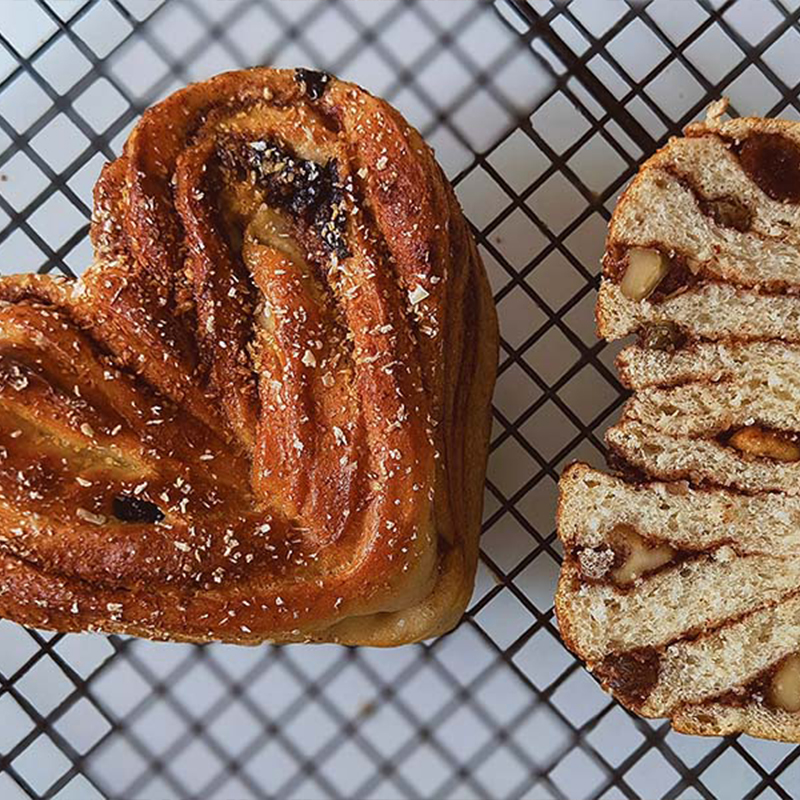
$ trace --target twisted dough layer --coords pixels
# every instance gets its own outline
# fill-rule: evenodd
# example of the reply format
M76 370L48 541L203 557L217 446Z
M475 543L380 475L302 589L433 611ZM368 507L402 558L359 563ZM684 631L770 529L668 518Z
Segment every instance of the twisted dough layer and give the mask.
M441 633L457 622L472 591L497 351L497 322L486 276L455 197L426 144L393 108L355 86L314 72L256 69L224 74L176 93L144 114L117 160L106 166L95 190L94 264L78 282L39 276L13 276L0 283L0 616L33 626L63 630L98 629L164 639L243 642L315 640L394 645Z

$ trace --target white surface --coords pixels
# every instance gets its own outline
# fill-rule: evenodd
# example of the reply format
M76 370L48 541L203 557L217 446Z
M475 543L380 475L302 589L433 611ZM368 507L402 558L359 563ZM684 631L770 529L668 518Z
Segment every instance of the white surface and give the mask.
M491 458L486 516L495 515L503 497L516 501L486 532L474 602L494 593L469 622L436 644L389 651L353 651L330 646L250 649L213 645L198 652L189 646L132 641L122 659L103 636L62 636L52 651L90 684L86 697L23 628L0 622L0 674L9 680L35 658L12 694L0 692L0 753L5 753L34 729L26 702L81 754L89 752L85 777L77 776L56 795L62 800L103 796L150 800L187 796L232 800L261 796L299 797L509 797L594 796L615 768L642 750L643 756L624 771L626 794L613 787L603 797L663 796L680 778L673 764L695 765L720 743L670 734L662 723L638 722L610 702L582 668L557 681L573 661L553 632L536 621L550 615L558 564L540 543L552 539L556 469L571 458L601 459L563 409L602 428L618 395L589 362L561 380L582 358L574 340L593 346L593 293L569 256L596 275L606 223L599 209L588 213L588 199L616 181L642 153L573 77L566 83L589 109L588 118L560 91L550 96L553 81L540 56L563 75L563 67L540 40L527 47L490 7L459 0L421 3L412 9L389 2L275 2L237 13L238 2L124 3L130 19L111 3L98 3L74 25L74 31L108 67L107 78L93 74L88 56L64 33L40 56L36 48L58 28L38 4L5 1L0 6L0 29L54 91L51 97L28 75L19 75L0 92L0 198L0 226L10 225L9 213L21 213L23 226L0 238L0 272L35 270L43 264L42 243L78 273L91 257L88 240L74 234L85 225L93 184L105 159L94 136L107 133L116 154L135 119L126 98L147 105L186 82L246 63L324 66L390 99L424 132L451 178L465 171L456 189L470 219L487 237L493 252L482 248L499 304L504 349L495 402L502 418L514 424L536 402L539 408L509 435L498 417L494 433L504 439ZM655 139L667 130L648 100L674 120L706 96L692 66L715 82L744 58L731 33L755 44L783 20L783 13L766 2L742 1L715 22L695 3L657 0L646 9L649 24L637 19L611 37L605 33L631 11L619 0L576 0L553 28L579 55L589 51L588 34L609 39L606 52L646 86L635 92L604 55L587 54L589 68ZM761 779L742 754L770 770L793 750L787 746L742 739L703 770L699 779L708 794L739 798ZM38 792L44 792L71 764L43 733L11 765ZM725 88L742 113L767 113L780 95L753 64ZM791 87L800 80L799 33L791 28L763 54L769 68ZM606 708L606 716L583 738L605 764L574 746L572 730ZM703 26L680 60L663 64L669 50L653 27L678 46ZM800 784L800 767L793 765L778 780L791 795ZM494 180L493 169L518 193L545 177L520 203ZM23 796L9 776L0 775L0 798ZM0 80L13 72L17 62L0 47ZM53 103L78 82L81 94L61 111ZM225 757L237 758L240 774L217 779ZM83 5L61 1L52 8L66 20ZM219 19L225 42L210 42L205 30ZM517 124L529 118L541 140L537 145ZM437 43L436 31L456 31L449 49ZM29 144L10 139L32 124L36 130ZM509 292L510 274L500 261L525 274ZM282 31L300 22L302 38L291 42ZM646 736L655 729L664 746L647 750ZM131 36L132 25L152 14L143 35ZM517 356L509 355L538 331L544 334ZM204 726L203 736L185 737L195 720ZM358 36L363 25L376 34L368 46ZM110 719L126 720L123 731L110 734ZM163 59L164 53L182 61L175 73ZM471 79L478 70L491 85L490 91ZM547 14L548 0L532 0L532 7ZM553 168L552 159L566 153L568 164ZM66 179L66 192L54 187L53 176ZM614 354L607 348L599 358L608 366ZM583 300L562 310L578 291ZM488 154L480 164L471 149ZM701 797L696 787L680 797ZM527 26L508 15L523 34ZM160 772L147 765L157 756Z

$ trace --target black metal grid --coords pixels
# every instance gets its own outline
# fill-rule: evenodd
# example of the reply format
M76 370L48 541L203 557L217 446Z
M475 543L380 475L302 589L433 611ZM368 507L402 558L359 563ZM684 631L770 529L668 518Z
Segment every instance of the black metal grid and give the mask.
M613 349L594 341L591 317L604 224L616 196L643 158L702 112L709 101L728 92L741 112L797 115L800 69L784 51L800 52L797 0L660 1L650 2L499 0L493 3L371 2L369 12L347 0L296 2L132 2L36 3L45 39L33 43L12 24L9 0L0 9L0 57L0 152L0 270L72 271L85 262L91 181L147 105L198 75L197 63L225 68L256 63L303 63L357 78L400 106L438 147L471 220L495 288L503 335L481 568L472 607L458 632L431 643L389 652L336 648L239 648L156 645L121 638L49 635L0 622L0 797L93 798L408 798L793 797L800 786L800 749L745 739L701 740L678 736L665 723L640 721L608 699L559 644L550 600L560 557L552 520L555 485L561 465L576 457L601 460L600 433L624 399L610 365ZM455 75L448 96L440 97L428 77L447 68ZM69 48L76 74L53 71L57 48ZM53 125L65 126L56 150L40 138ZM356 69L367 51L373 59L364 77ZM99 85L107 94L90 100Z

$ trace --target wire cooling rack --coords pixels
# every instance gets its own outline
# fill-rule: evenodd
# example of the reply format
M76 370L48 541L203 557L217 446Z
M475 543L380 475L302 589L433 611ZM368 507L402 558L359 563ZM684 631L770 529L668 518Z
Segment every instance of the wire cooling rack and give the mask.
M91 257L86 235L92 185L104 160L114 157L143 108L187 82L244 64L314 65L357 81L396 104L435 146L474 227L498 302L503 337L480 571L469 613L456 632L435 642L389 651L322 646L277 648L156 644L118 637L51 635L0 622L0 799L241 800L248 798L492 798L790 798L800 793L800 748L743 738L703 739L675 735L665 723L639 720L612 702L560 644L551 608L560 555L553 527L557 474L574 457L602 463L601 433L623 400L611 363L614 351L594 340L593 306L605 226L612 204L640 161L724 92L738 112L798 117L800 0L663 1L635 5L618 0L451 2L250 1L4 2L0 3L0 268L6 272L31 270L79 273Z

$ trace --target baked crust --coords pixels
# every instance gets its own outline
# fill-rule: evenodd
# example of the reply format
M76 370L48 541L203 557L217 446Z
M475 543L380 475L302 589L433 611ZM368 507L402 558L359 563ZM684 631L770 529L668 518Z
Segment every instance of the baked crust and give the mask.
M0 279L0 616L31 626L62 631L97 630L192 642L328 641L389 647L443 633L457 623L471 594L476 564L498 339L494 305L483 267L451 187L418 133L387 103L348 83L315 72L260 69L227 73L175 93L143 114L118 159L105 167L96 187L91 235L96 259L80 281L28 275Z

